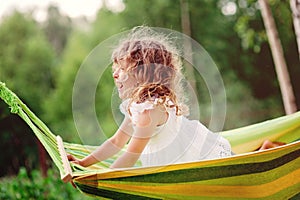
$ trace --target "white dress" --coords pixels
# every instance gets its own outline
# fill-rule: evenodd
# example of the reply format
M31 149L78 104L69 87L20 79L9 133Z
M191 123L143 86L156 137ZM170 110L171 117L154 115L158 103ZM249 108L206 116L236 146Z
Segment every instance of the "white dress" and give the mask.
M175 108L166 108L169 115L166 123L158 127L154 133L140 156L140 160L143 166L157 166L196 161L207 159L213 159L231 156L231 146L227 140L216 133L210 131L202 124L196 120L190 120L183 116L177 116ZM128 104L129 100L125 100L120 106L120 109L123 114L129 116L133 124L135 124L137 115L145 110L149 110L154 108L154 104L148 101L140 104L134 103L130 104L130 108L131 115L128 114Z

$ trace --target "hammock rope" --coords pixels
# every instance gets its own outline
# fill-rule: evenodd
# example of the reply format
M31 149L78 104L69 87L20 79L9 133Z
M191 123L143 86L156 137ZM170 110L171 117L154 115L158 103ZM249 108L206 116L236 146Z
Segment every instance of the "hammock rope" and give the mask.
M156 167L137 167L125 169L109 169L110 164L116 159L118 155L107 160L86 168L69 162L64 162L66 156L61 154L62 150L79 158L86 156L97 147L63 142L55 135L50 130L13 92L6 87L4 83L0 82L0 96L10 108L12 113L17 114L26 122L43 145L62 175L62 180L68 173L65 167L71 167L71 177L64 180L72 179L79 190L89 195L94 195L111 199L217 199L221 198L234 199L248 199L252 198L267 199L297 199L300 195L300 141L300 112L290 115L281 117L264 122L220 133L229 140L234 150L238 155L226 158ZM289 144L268 150L251 152L258 148L265 139L281 141Z

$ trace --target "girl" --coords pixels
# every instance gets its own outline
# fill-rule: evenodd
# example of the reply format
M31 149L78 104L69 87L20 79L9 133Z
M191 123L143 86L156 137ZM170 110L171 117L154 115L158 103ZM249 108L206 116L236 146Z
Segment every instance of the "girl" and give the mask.
M210 131L198 121L194 121L190 120L185 117L188 113L187 107L184 103L184 99L181 82L182 77L181 68L182 65L179 57L179 53L167 40L165 36L159 34L146 27L134 29L126 39L122 41L114 51L112 55L113 63L113 77L120 97L123 101L120 107L121 112L125 115L124 120L114 135L89 155L80 160L70 155L68 159L83 166L88 166L106 159L112 156L118 152L128 143L127 149L111 166L111 168L133 167L139 158L143 166L155 166L209 159L219 158L231 155L231 148L229 142L221 136Z

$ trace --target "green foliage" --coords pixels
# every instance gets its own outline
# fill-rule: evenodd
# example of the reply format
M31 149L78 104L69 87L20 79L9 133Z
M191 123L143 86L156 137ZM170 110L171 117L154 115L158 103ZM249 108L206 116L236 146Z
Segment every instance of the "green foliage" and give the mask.
M74 32L71 36L62 57L62 61L59 66L55 72L55 88L50 93L50 97L45 100L46 102L43 108L45 113L44 117L46 121L50 128L54 130L54 133L61 135L65 141L73 141L78 142L79 140L76 136L76 131L73 120L72 111L72 97L73 85L77 71L82 63L85 57L89 52L89 48L87 45L87 40L88 36L84 33L80 32Z
M235 29L241 39L243 48L248 49L252 49L254 52L259 53L263 44L267 42L268 39L265 32L265 29L257 1L249 0L242 0L243 4L239 3L238 13L236 14L237 18L236 22ZM282 1L278 0L273 0L269 2L272 12L279 34L281 41L284 47L289 44L294 37L293 27L292 16L290 8L290 2L286 0Z
M112 36L125 30L124 26L125 24L122 17L122 13L114 13L104 8L98 11L97 16L95 21L91 23L91 29L92 29L87 37L88 45L89 43L89 48L92 49L101 42L106 39Z
M3 20L1 24L0 33L0 80L4 81L23 99L28 103L36 113L41 113L41 106L42 102L47 95L48 94L52 79L51 74L51 69L53 65L54 55L52 48L39 28L31 16L30 16L16 12L15 13Z
M80 193L79 191L72 187L71 183L63 183L59 176L58 171L50 169L48 171L47 177L42 177L41 173L37 170L33 170L29 175L24 168L20 168L20 170L17 176L3 179L0 179L0 199L5 200L17 199L38 200L48 199L59 200L90 200L95 199Z
M55 58L53 50L37 23L35 22L30 14L24 14L17 11L2 19L0 26L0 80L6 83L8 87L12 88L30 107L36 114L41 115L43 102L48 95L51 86L52 78L52 69ZM9 115L6 111L8 106L4 104L0 104L1 114L0 123L1 137L0 149L5 149L5 153L1 156L1 163L7 163L1 166L1 175L6 174L12 174L16 172L20 166L24 166L28 169L36 167L38 158L36 146L36 141L32 134L28 126L24 126L24 122L15 116Z
M127 0L129 1L125 1L126 7L125 11L120 14L120 18L122 18L124 22L124 26L130 28L135 26L146 25L155 27L159 27L170 28L176 30L181 30L180 1L178 0L166 0L162 1L158 0L146 1L148 0L133 1Z
M267 38L259 7L258 1L252 0L241 0L237 2L238 9L236 15L235 30L240 38L243 51L247 53L248 60L247 64L243 59L240 66L233 66L240 80L246 83L250 88L254 97L263 101L273 98L274 102L278 102L277 106L281 106L281 96L276 75L274 68L274 65ZM283 48L285 56L291 75L294 88L294 91L298 91L299 87L296 79L293 75L295 71L299 72L298 68L299 62L296 45L295 44L295 35L292 23L292 15L290 9L289 1L273 0L269 2L279 35ZM277 107L276 110L280 110Z
M235 28L236 31L241 39L242 39L241 44L244 49L254 49L252 50L256 53L259 53L261 49L261 46L263 42L267 41L267 37L264 31L263 30L259 31L254 30L256 29L251 28L249 24L251 19L250 20L251 17L243 15L243 16L240 17L236 23Z
M96 97L96 111L98 118L99 123L102 128L104 133L107 137L111 137L116 130L117 130L117 126L113 115L114 114L118 113L119 106L118 103L114 103L114 101L118 100L117 94L116 93L113 97L114 91L113 92L114 87L114 83L112 77L112 72L111 68L107 68L100 80L98 85ZM114 113L112 112L117 111ZM119 103L121 102L120 100Z

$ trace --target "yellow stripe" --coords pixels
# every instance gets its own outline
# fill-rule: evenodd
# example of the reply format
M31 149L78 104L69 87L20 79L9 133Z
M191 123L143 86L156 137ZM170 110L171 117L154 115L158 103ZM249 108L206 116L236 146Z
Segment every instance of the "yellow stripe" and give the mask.
M121 184L99 182L98 187L101 188L115 189L123 191L129 191L130 193L134 192L139 193L148 193L165 196L168 194L174 195L195 196L204 197L202 196L213 197L224 197L247 198L261 198L273 195L280 191L292 186L300 183L300 168L280 178L268 183L259 185L247 186L237 186L215 185L204 185L180 184L149 186L127 184L129 185ZM300 191L300 184L299 189Z

